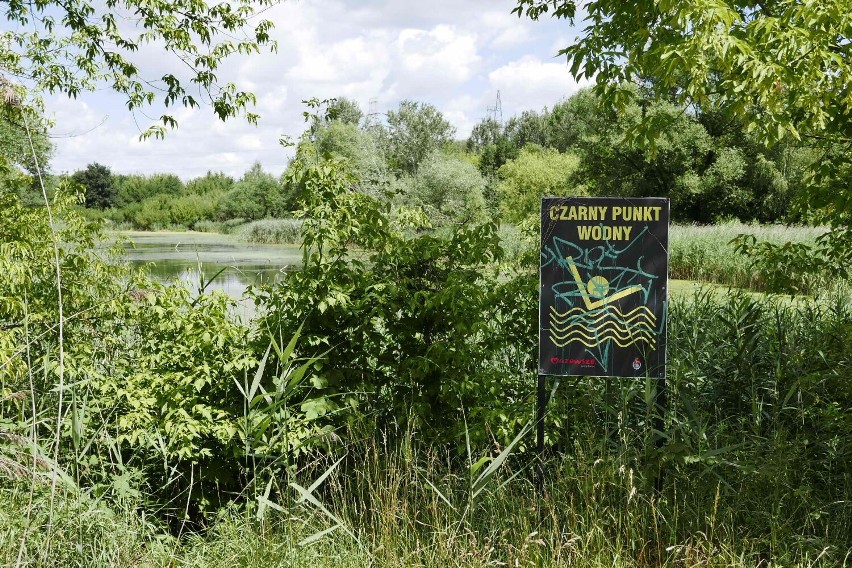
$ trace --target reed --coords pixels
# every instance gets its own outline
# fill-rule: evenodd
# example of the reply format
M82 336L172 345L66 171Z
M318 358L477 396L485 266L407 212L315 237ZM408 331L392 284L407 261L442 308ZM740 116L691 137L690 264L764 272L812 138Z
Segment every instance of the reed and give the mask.
M241 240L251 243L264 244L301 244L301 219L287 219L265 219L244 224L234 228L231 233Z
M719 284L762 291L767 289L767 276L754 268L752 259L735 251L732 241L741 234L748 234L775 244L790 242L813 245L817 237L825 233L825 229L815 227L768 225L746 225L735 221L714 225L672 225L670 232L670 274L671 278ZM815 287L803 282L802 290L813 292Z

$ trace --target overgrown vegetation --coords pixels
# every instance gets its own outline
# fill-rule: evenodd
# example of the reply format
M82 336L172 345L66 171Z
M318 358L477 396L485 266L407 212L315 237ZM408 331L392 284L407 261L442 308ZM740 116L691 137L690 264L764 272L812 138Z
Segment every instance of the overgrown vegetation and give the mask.
M367 119L352 101L329 101L327 113L311 117L286 173L278 179L255 165L238 180L214 172L186 184L174 175L116 176L98 163L65 179L41 176L50 151L41 118L4 82L0 125L0 556L4 565L183 565L844 566L852 561L852 305L848 285L848 100L838 96L848 82L848 11L840 1L740 8L674 2L651 10L603 0L588 6L592 24L568 53L575 75L597 75L597 87L536 113L479 124L463 149L448 121L432 105L404 100L383 125ZM763 239L765 229L735 224L676 228L671 242L673 275L741 285L747 290L703 289L669 303L667 404L659 404L656 379L565 379L552 383L543 492L532 490L537 457L531 443L537 301L536 201L542 194L668 196L680 221L705 223L722 220L802 223L780 242ZM210 26L238 32L253 14L251 1L237 15L224 5L153 6L162 17L141 19L141 38L121 39L111 15L84 25L97 8L76 0L67 5L39 4L35 12L65 11L66 40L43 32L54 20L38 17L34 30L0 46L0 66L70 95L106 76L136 109L155 98L126 57L101 49L111 41L132 52L141 39L163 39L171 52L185 58L200 49L179 30L190 22L202 46L214 50L189 70L223 118L245 111L253 96L229 86L216 91L212 71L226 55L268 44L269 22L259 21L245 41L215 41ZM91 217L142 228L229 228L258 240L301 239L304 265L281 282L250 289L258 316L240 320L234 300L218 292L159 284L122 263L119 250L98 247L104 233ZM573 1L520 0L517 13L574 18ZM176 78L166 75L164 100L196 106ZM106 57L75 71L59 64L82 49ZM30 9L14 4L6 18L23 23ZM755 290L807 293L792 300ZM632 55L623 61L604 59L621 50Z
M316 107L326 104L328 113L313 120L298 142L296 156L278 179L255 163L239 180L213 172L185 183L172 174L114 175L105 167L93 163L71 177L86 187L86 216L103 219L117 228L233 231L253 242L298 242L290 228L304 188L294 174L304 160L344 159L355 175L359 191L378 199L390 196L395 207L420 209L428 215L430 228L447 229L488 219L526 227L535 221L540 197L547 195L665 196L671 199L673 220L686 224L709 224L729 222L803 225L822 223L828 228L812 239L785 238L757 239L744 235L734 243L728 272L709 266L701 268L712 280L778 292L805 293L838 275L846 277L844 264L828 262L843 252L837 231L829 230L838 223L800 201L805 194L842 192L850 170L841 166L830 176L814 177L814 163L829 156L809 141L780 141L766 147L760 134L749 130L749 122L707 105L685 113L672 101L656 98L652 84L632 84L625 103L612 108L592 90L584 90L539 112L527 111L501 125L489 118L477 124L464 145L452 142L453 129L434 106L406 100L382 122L366 118L356 103L345 98L311 102ZM653 140L636 135L649 121L661 127ZM727 256L731 247L723 242L713 257ZM675 274L686 274L675 260Z
M807 267L808 258L801 259L804 266L797 266L798 270L790 272L790 262L773 264L758 261L738 249L737 243L743 234L754 242L764 242L781 247L788 243L787 247L794 253L798 247L814 246L818 238L826 232L823 228L802 226L790 227L763 225L746 225L735 222L726 222L708 226L694 225L672 225L670 235L670 277L762 291L792 291L808 294L818 293L832 284L832 279L814 267Z
M304 268L281 283L254 291L262 316L245 324L230 315L231 300L219 293L194 294L180 287L165 288L92 252L100 232L77 214L64 187L58 191L51 210L65 229L58 241L62 280L57 288L53 244L36 236L52 232L44 209L24 208L15 192L4 192L3 223L14 230L3 251L4 273L17 276L2 281L0 492L3 560L26 564L147 562L196 564L311 562L321 565L506 564L579 565L735 564L834 565L847 561L852 530L849 390L852 307L847 292L793 303L741 293L701 293L671 305L668 408L662 433L654 432L654 381L565 379L555 391L547 419L549 457L546 494L536 498L532 488L534 456L529 435L535 367L536 266L523 254L507 259L494 224L467 225L436 232L422 231L426 216L365 194L346 162L305 156L287 182L303 187ZM663 493L653 490L659 475L664 475Z

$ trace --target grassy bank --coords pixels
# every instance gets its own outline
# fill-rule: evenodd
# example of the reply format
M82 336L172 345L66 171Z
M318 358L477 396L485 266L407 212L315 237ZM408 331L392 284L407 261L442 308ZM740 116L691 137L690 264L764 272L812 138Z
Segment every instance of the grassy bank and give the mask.
M230 230L230 234L245 242L261 244L300 244L302 221L298 219L265 219L240 225Z
M717 284L766 292L771 275L766 273L766 267L754 267L752 258L736 251L731 241L742 234L754 235L758 239L780 245L789 242L813 245L817 237L824 233L824 229L813 227L789 227L778 225L747 225L733 222L716 225L703 226L695 225L672 225L670 232L670 277L674 279ZM301 244L301 219L265 219L247 223L201 223L196 226L196 231L227 234L239 241L251 244ZM512 226L502 226L500 234L509 255L519 255L529 245L522 242L517 229ZM812 294L827 283L803 274L799 289Z

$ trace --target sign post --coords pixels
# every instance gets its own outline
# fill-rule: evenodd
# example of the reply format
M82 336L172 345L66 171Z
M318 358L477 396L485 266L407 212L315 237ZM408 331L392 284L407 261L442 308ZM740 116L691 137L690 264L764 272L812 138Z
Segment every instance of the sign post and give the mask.
M542 199L539 324L539 416L537 447L543 458L543 380L545 376L648 377L658 379L657 406L664 403L668 300L668 246L669 202L667 198L547 197ZM654 426L662 432L661 418Z

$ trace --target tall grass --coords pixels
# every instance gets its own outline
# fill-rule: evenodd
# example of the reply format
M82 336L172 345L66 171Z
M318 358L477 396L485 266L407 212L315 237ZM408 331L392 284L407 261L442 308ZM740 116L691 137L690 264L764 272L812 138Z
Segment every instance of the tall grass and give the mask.
M614 566L852 566L852 414L848 411L852 393L852 308L848 296L793 303L739 293L726 296L700 291L695 297L674 301L670 330L669 397L664 448L653 446L653 383L632 380L566 379L551 404L547 428L550 446L544 495L534 493L530 439L526 438L478 492L474 477L503 447L462 448L437 445L413 429L375 429L368 417L336 432L326 451L313 453L285 476L271 480L262 496L243 505L226 507L210 518L206 529L176 538L141 513L145 498L107 501L81 489L64 488L58 492L53 521L48 514L46 484L31 486L25 477L0 482L0 563L28 565L334 566ZM665 474L662 494L653 488L661 467ZM32 516L22 515L32 494Z
M567 380L552 403L547 431L558 452L550 457L544 496L534 494L529 450L518 452L473 501L469 465L477 458L419 437L418 431L376 432L364 427L347 433L333 453L348 456L316 490L317 498L336 520L316 507L295 507L292 493L282 488L275 499L284 506L272 531L262 523L250 531L268 535L297 562L311 562L321 566L661 566L844 566L852 560L852 481L850 431L852 309L847 295L794 304L738 293L720 297L705 291L674 303L672 311L666 444L658 450L653 443L653 383L631 380ZM192 562L217 564L225 550L239 558L234 549L215 544L190 550ZM296 475L305 487L335 458ZM328 533L305 549L292 542L329 529ZM246 522L229 518L215 530L230 531ZM653 489L661 467L665 474L662 494ZM354 535L335 527L340 520Z
M285 218L286 219L265 219L247 223L234 228L231 233L241 240L251 243L264 244L300 244L302 220Z
M177 541L161 531L134 508L123 508L78 491L59 491L53 499L53 512L50 507L50 488L45 486L32 487L27 483L3 481L0 485L0 565L21 567L40 566L75 567L167 566L176 548Z
M729 286L765 290L767 286L767 277L752 268L752 259L745 255L737 253L731 241L741 234L752 234L760 240L778 244L790 242L813 244L818 236L824 233L825 229L814 227L770 225L747 225L736 222L729 222L715 225L702 226L696 225L672 225L670 232L670 255L669 260L670 274L672 278L722 284ZM811 291L811 286L804 285L803 289Z

